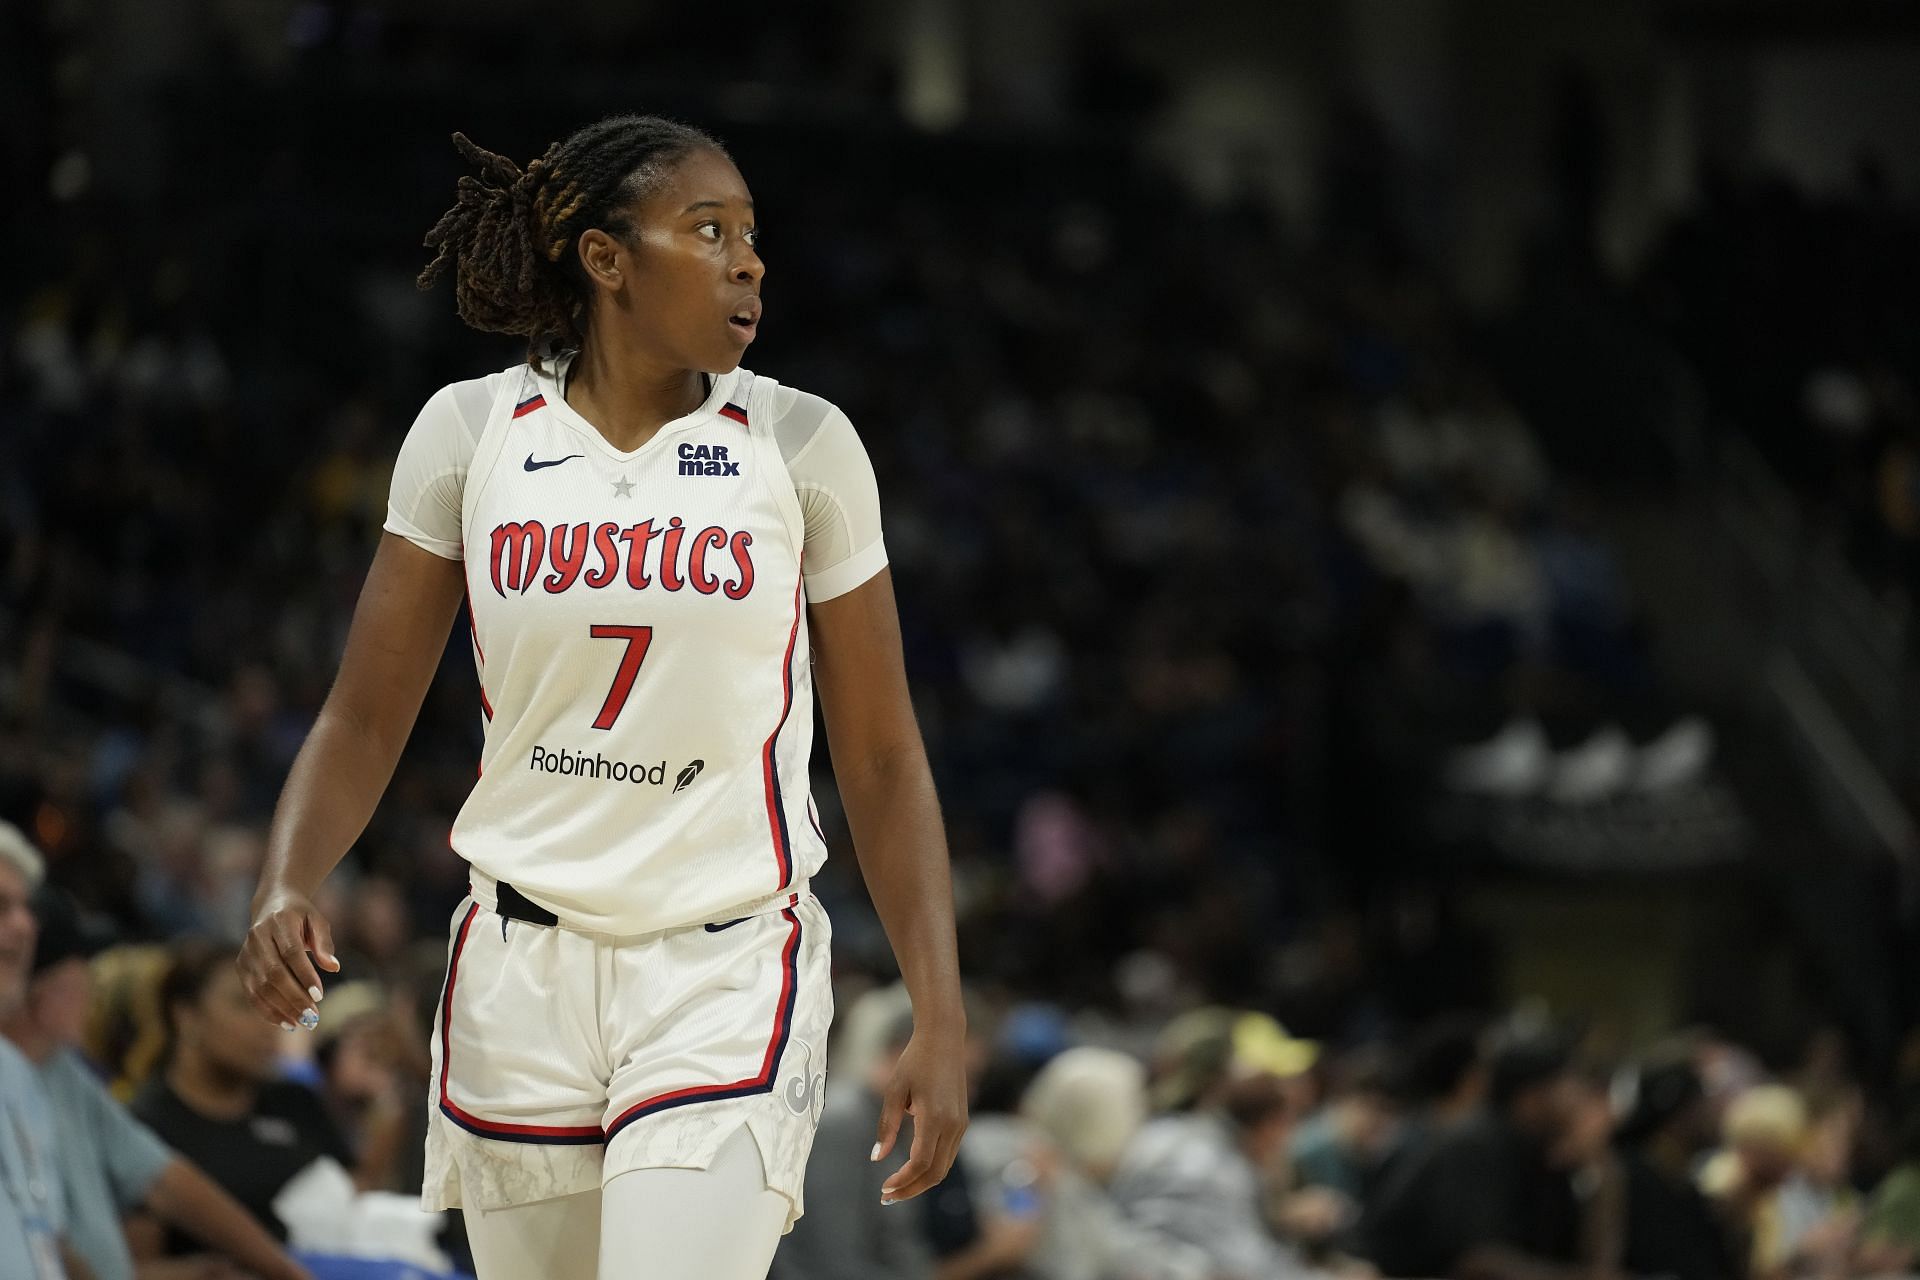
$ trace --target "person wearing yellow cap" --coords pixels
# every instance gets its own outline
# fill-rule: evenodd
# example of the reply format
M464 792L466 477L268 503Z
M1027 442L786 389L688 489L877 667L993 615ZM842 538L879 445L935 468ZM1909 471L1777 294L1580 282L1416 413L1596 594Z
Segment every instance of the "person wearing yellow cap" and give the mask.
M1127 1219L1150 1232L1201 1250L1218 1274L1276 1280L1310 1274L1310 1267L1268 1229L1263 1212L1265 1169L1284 1153L1296 1116L1290 1088L1317 1060L1318 1045L1292 1037L1267 1015L1210 1007L1180 1015L1163 1032L1154 1049L1150 1095L1161 1115L1147 1122L1128 1145L1109 1186L1113 1200Z

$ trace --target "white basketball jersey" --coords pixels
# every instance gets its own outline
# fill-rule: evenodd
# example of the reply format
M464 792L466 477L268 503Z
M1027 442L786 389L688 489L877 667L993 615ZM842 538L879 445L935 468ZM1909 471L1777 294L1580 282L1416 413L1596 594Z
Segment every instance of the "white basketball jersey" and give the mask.
M802 884L827 856L810 808L808 769L813 731L811 672L801 573L803 515L766 412L777 384L741 369L718 377L701 409L665 425L639 449L622 453L570 409L553 377L525 367L500 378L461 493L462 543L486 729L480 776L452 829L452 846L474 866L477 895L502 879L576 928L627 936L711 919Z

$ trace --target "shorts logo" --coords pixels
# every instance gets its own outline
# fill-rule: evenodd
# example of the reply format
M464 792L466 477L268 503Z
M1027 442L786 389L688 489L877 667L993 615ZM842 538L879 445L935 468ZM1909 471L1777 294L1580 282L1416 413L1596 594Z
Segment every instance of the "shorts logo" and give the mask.
M816 1074L812 1072L812 1055L810 1045L796 1039L794 1043L803 1051L804 1063L801 1074L787 1082L783 1094L787 1106L796 1116L806 1116L813 1112L816 1103L822 1100L825 1081L824 1073Z
M691 784L705 767L704 759L695 759L678 773L673 792L677 793Z
M678 446L679 474L685 476L740 476L740 462L728 460L729 446L688 443Z

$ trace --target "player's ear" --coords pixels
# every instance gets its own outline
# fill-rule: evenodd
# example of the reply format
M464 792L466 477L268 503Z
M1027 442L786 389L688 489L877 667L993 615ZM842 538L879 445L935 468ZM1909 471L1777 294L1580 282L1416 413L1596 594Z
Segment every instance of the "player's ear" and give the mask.
M619 288L623 279L624 248L618 240L604 230L593 228L580 235L577 250L581 264L588 278L595 286L611 289Z

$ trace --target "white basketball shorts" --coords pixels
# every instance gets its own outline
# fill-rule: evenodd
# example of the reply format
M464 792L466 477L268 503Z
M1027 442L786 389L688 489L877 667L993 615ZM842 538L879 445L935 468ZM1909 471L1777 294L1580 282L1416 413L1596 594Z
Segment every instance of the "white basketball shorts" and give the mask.
M497 1209L591 1190L622 1171L654 1167L708 1168L723 1141L744 1124L759 1145L767 1184L791 1202L787 1230L802 1213L805 1166L824 1099L827 1037L832 1017L829 920L819 900L804 892L771 898L744 917L631 937L600 935L506 918L469 895L453 915L447 974L435 1020L423 1207Z

